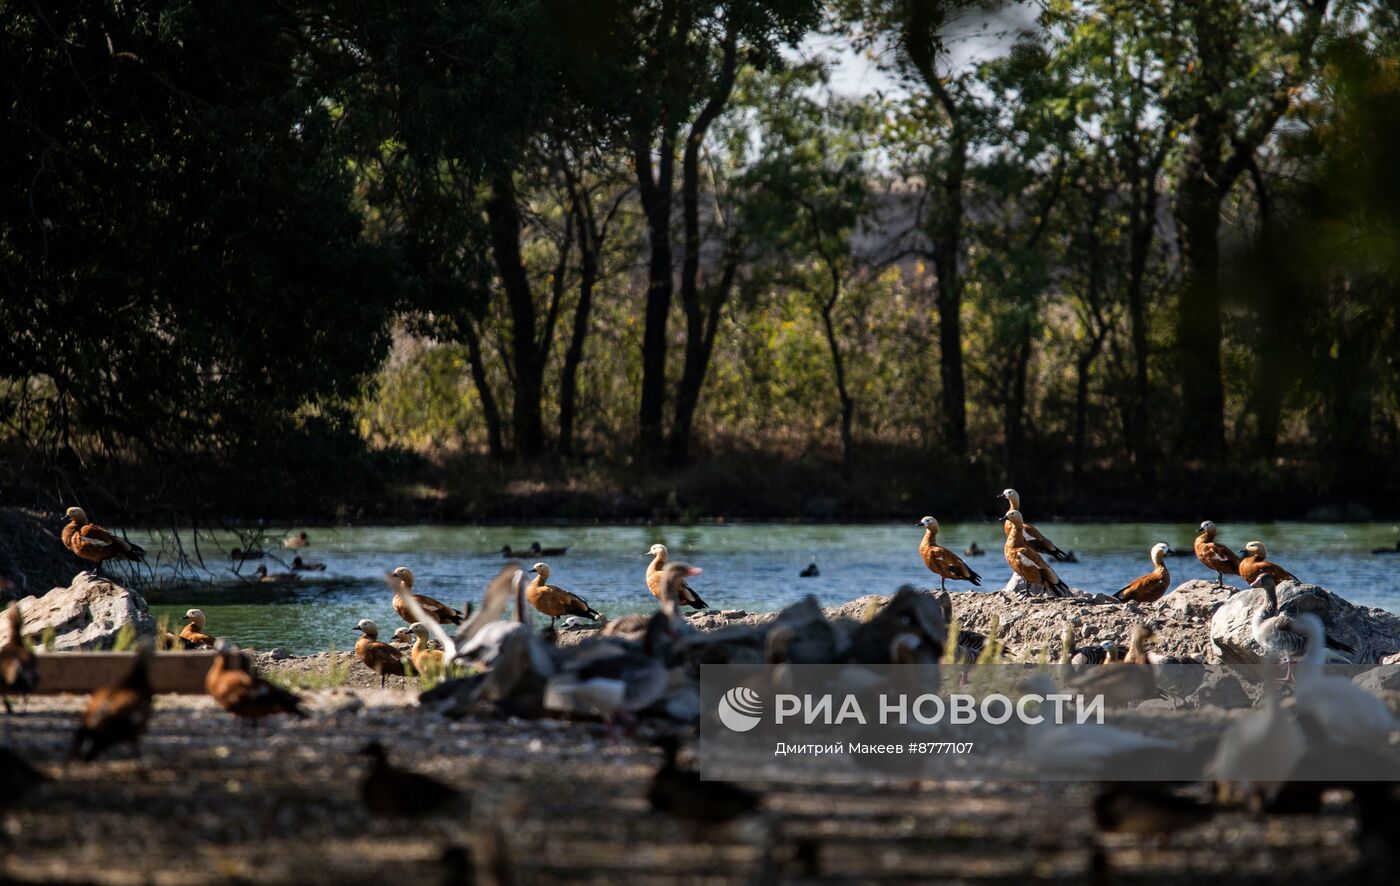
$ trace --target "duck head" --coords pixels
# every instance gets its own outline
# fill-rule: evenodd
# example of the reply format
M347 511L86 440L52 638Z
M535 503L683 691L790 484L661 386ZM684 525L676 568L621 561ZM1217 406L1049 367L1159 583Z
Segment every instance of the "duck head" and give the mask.
M1019 492L1012 488L1006 488L996 497L999 499L1006 499L1009 510L1019 510L1020 500Z
M668 555L668 550L665 545L657 543L651 546L642 556L647 557L659 558L664 561Z
M1201 523L1196 534L1199 536L1204 535L1209 539L1213 539L1217 531L1217 526L1211 520L1206 520Z
M1020 511L1014 508L1007 511L1003 518L1004 522L1009 523L1016 527L1024 526L1024 520Z
M414 576L412 571L406 566L399 566L394 569L391 574L394 578L398 579L405 587L411 589L414 582Z
M936 534L939 530L939 523L933 516L924 516L916 525L920 526Z
M202 610L196 608L192 608L187 610L184 616L184 620L193 624L196 629L202 631L206 623L206 617Z
M547 582L550 576L551 571L547 564L543 562L537 562L529 569L529 573L536 575L541 583Z
M1163 564L1164 558L1172 552L1168 544L1164 543L1156 543L1150 550L1150 559L1153 564L1160 566Z
M379 634L379 629L376 622L370 619L361 619L357 624L355 629L370 639L377 639Z
M1252 556L1256 557L1260 560L1266 559L1267 553L1264 544L1260 541L1249 541L1244 547L1242 554L1244 556Z
M79 525L86 525L88 521L87 515L83 509L78 507L69 507L65 512L65 518Z

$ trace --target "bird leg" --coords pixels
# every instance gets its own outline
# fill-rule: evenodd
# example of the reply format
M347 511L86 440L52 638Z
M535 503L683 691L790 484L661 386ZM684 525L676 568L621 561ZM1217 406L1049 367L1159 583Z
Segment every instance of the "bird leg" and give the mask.
M946 576L940 576L941 581L940 582L940 591L946 591Z

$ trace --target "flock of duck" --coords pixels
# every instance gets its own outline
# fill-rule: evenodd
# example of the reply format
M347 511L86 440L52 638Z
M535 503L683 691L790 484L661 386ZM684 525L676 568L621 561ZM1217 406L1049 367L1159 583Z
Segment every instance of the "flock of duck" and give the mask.
M386 639L371 618L356 622L355 659L381 679L418 674L441 680L422 694L424 704L451 716L486 707L506 714L583 716L633 728L642 713L684 723L698 719L697 666L706 663L929 663L984 660L992 638L963 629L950 638L951 598L905 588L860 622L828 621L812 598L788 609L770 627L699 632L682 613L708 607L690 583L703 569L670 559L666 546L656 543L646 553L645 585L658 606L654 612L607 619L580 596L552 583L548 563L508 564L488 584L479 604L457 608L415 590L414 572L404 565L385 573L395 614L405 622ZM1263 591L1266 602L1252 617L1252 636L1268 655L1288 663L1288 681L1297 662L1297 714L1283 713L1270 689L1262 710L1226 733L1216 753L1216 773L1249 784L1252 762L1279 752L1302 757L1308 741L1289 739L1304 714L1352 730L1342 740L1373 741L1397 726L1383 702L1348 681L1321 674L1321 662L1349 648L1328 641L1318 616L1283 612L1274 588L1293 575L1268 559L1263 543L1250 541L1239 555L1218 540L1218 527L1208 520L1197 531L1193 552L1220 580L1235 574ZM248 655L210 634L203 611L190 609L180 633L165 639L180 648L216 650L204 687L221 708L250 724L277 714L304 716L300 698L256 675ZM137 746L152 715L146 652L122 681L92 694L75 733L72 756L89 761L117 743ZM1137 624L1125 651L1112 642L1072 650L1068 661L1082 670L1074 685L1117 703L1159 695L1147 650L1152 632ZM758 798L738 786L706 781L679 764L675 737L665 741L665 759L649 794L654 807L700 821L726 820L752 808ZM1071 556L1025 519L1017 491L1006 489L1004 559L1029 590L1058 595L1073 593L1049 563ZM61 539L69 551L99 567L107 560L142 561L145 551L89 521L81 508L69 508ZM22 642L18 607L12 607L8 642L0 646L0 693L24 695L36 688L34 653ZM961 557L938 543L939 522L930 515L920 520L922 562L942 581L966 581L978 587L983 579ZM1153 570L1125 584L1114 596L1122 602L1153 602L1169 591L1166 542L1149 549ZM1103 726L1091 742L1076 734L1076 754L1090 750L1133 751L1161 741ZM592 620L601 626L576 645L560 645L555 623L560 617ZM418 777L390 768L381 745L372 745L370 778ZM1110 816L1155 799L1115 794L1102 804ZM535 611L551 620L542 632L532 626ZM514 605L514 620L501 618Z

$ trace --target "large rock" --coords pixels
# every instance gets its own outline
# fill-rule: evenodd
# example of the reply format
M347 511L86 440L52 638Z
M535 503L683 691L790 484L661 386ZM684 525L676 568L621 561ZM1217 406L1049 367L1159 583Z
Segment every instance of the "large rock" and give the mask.
M1329 643L1344 643L1356 650L1349 656L1356 664L1373 664L1400 649L1400 617L1381 609L1357 606L1321 587L1305 583L1285 581L1276 588L1280 608L1291 615L1313 612L1323 620ZM1222 662L1252 664L1261 660L1261 650L1252 638L1251 621L1254 613L1266 604L1265 592L1259 588L1235 594L1215 611L1210 624L1210 636L1214 652Z
M1189 618L1210 618L1219 607L1229 600L1233 591L1230 587L1221 588L1213 581L1194 579L1182 583L1169 593L1157 601L1155 605L1159 611L1169 612Z
M143 598L138 594L107 579L95 579L87 573L79 573L68 588L57 587L40 597L28 597L20 601L24 636L33 638L37 645L51 628L54 635L53 650L92 650L112 647L124 626L133 625L138 639L154 639L156 625Z

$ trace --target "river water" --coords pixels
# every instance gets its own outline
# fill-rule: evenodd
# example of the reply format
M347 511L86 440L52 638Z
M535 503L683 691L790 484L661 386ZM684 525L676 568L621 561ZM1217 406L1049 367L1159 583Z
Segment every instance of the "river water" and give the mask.
M298 654L353 647L357 619L374 618L387 633L399 625L382 573L402 564L414 570L419 591L457 605L479 597L486 580L502 566L501 546L568 546L567 555L544 558L552 568L551 582L579 594L607 616L652 609L654 604L643 583L647 548L656 541L668 545L673 557L705 568L691 583L712 608L775 611L809 593L828 606L868 593L891 593L901 585L937 586L916 552L923 531L912 520L905 524L851 525L740 524L681 526L484 527L448 526L305 528L312 544L300 552L306 560L327 563L326 572L311 573L296 587L242 583L228 559L204 561L215 586L174 586L151 592L152 611L176 624L187 608L195 605L207 612L209 632L258 649L282 647ZM1264 540L1272 561L1355 602L1400 611L1400 581L1392 575L1400 557L1371 555L1373 547L1393 547L1400 535L1397 524L1222 524L1220 539L1238 550L1250 539ZM1067 582L1081 589L1111 593L1150 568L1146 552L1158 540L1189 553L1193 524L1041 523L1036 524L1063 548L1075 550L1080 562L1055 565ZM983 577L983 589L998 589L1011 574L1001 555L1002 534L997 523L943 523L940 542L960 553L974 539L988 553L967 560ZM1173 584L1192 578L1214 578L1193 556L1168 558ZM271 546L266 564L271 572L284 572L293 554ZM204 552L235 547L234 536L201 540ZM797 577L810 561L819 564L819 577ZM241 564L242 575L251 574L257 562Z

